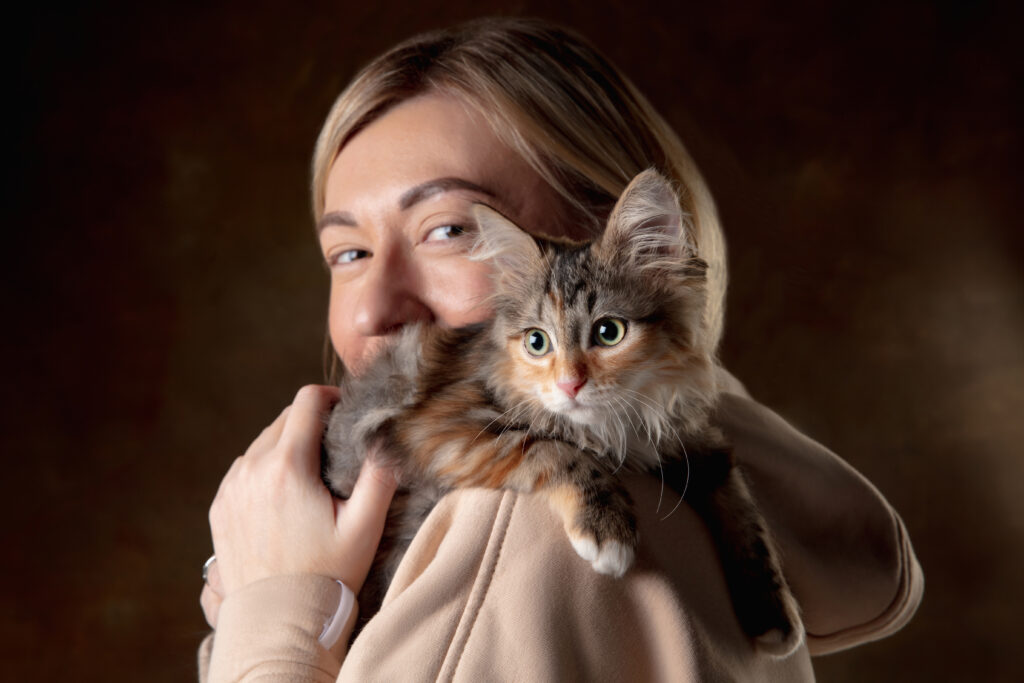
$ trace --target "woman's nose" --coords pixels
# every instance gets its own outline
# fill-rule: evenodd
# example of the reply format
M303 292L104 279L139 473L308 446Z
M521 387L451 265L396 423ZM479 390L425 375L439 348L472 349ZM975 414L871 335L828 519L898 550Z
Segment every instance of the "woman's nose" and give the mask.
M433 320L433 313L422 297L422 287L415 267L408 254L398 247L378 252L363 279L360 295L354 313L353 324L356 332L362 336L370 337L387 335L397 332L406 324Z

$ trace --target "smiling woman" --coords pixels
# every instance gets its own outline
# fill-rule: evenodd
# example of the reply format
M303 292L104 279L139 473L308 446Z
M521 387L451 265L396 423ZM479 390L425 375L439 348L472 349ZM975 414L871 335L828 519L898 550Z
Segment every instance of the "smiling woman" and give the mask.
M485 299L490 287L489 266L465 259L471 240L463 232L473 221L471 209L475 203L487 203L526 225L557 226L558 201L543 179L502 143L483 120L457 99L429 94L403 102L351 140L339 154L328 176L324 216L319 222L321 247L331 269L330 331L332 344L348 369L355 369L394 329L414 321L457 327L487 318Z
M563 232L560 199L534 170L497 138L485 120L459 100L433 93L402 102L365 129L340 151L327 176L323 218L318 222L321 248L331 271L329 329L332 344L347 368L356 369L397 327L412 322L431 322L452 328L488 318L486 299L491 287L489 265L465 259L473 238L465 234L474 221L471 209L476 202L488 204L519 223L549 234Z
M662 481L646 475L622 476L636 505L640 540L635 566L620 579L595 574L565 540L560 521L543 499L510 491L458 490L444 497L418 530L380 609L347 648L357 612L346 598L366 580L396 483L390 472L366 465L348 501L333 500L320 481L320 444L325 415L339 394L331 387L306 387L227 473L209 514L217 558L201 600L215 633L201 650L201 675L213 681L265 676L323 680L555 680L609 678L632 680L812 680L810 656L884 637L907 622L920 600L923 579L901 521L874 487L828 450L801 435L751 397L723 368L715 368L720 396L713 419L731 443L782 550L784 569L807 626L806 643L784 658L753 649L738 623L708 530L687 504L661 511ZM357 373L409 324L456 328L491 317L492 266L468 258L476 204L486 204L535 234L577 238L597 236L630 178L652 166L672 181L680 195L690 245L707 265L707 299L694 330L697 345L714 351L722 331L725 267L723 240L711 196L680 141L634 87L580 37L541 22L496 19L414 38L372 62L339 98L321 133L314 156L313 202L322 252L331 272L329 330L332 347L346 370ZM597 343L614 345L627 330L611 317L596 331ZM544 355L553 340L527 337L527 349ZM578 377L557 388L571 400L583 389Z

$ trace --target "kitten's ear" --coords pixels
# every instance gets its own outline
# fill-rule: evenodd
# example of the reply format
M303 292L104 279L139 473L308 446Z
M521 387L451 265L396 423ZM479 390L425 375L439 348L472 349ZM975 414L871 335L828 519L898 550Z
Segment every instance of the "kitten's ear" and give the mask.
M495 210L479 203L472 209L478 227L477 238L470 254L471 259L479 261L491 261L502 277L522 278L532 271L542 257L538 244L531 236Z
M670 182L654 169L648 169L636 176L622 193L611 214L605 232L600 241L600 251L610 257L623 258L642 266L655 266L666 261L679 262L695 255L687 231L687 217L681 209L678 197Z

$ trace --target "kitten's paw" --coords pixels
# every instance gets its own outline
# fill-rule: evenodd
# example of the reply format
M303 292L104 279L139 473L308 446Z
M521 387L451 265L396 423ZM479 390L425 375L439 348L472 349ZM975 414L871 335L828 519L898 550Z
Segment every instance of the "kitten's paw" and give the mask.
M621 578L633 564L635 554L633 548L616 541L608 541L602 545L597 557L591 563L596 572L617 578Z
M591 563L593 569L599 573L619 579L632 566L635 556L635 552L632 546L618 541L610 540L605 541L599 545L593 537L583 536L571 536L570 541L579 556Z
M598 546L595 540L589 537L570 536L570 540L578 555L583 559L592 563L596 560L599 554Z
M787 657L792 654L802 645L804 638L803 629L798 625L787 631L781 628L772 629L756 637L755 641L757 649L772 656L782 658Z
M594 465L589 469L567 470L567 475L575 472L578 480L551 490L551 500L562 517L567 536L579 556L590 563L596 572L617 578L622 576L632 565L638 543L637 522L628 492L610 475Z
M794 653L804 643L804 629L795 600L789 590L784 588L775 596L776 600L772 610L774 614L774 623L771 628L754 637L755 644L758 650L775 657L784 658Z

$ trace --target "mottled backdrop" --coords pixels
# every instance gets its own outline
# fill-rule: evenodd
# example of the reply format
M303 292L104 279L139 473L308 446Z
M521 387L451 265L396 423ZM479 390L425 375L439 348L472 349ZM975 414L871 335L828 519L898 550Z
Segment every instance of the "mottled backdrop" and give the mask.
M326 287L307 208L308 160L318 127L334 97L362 63L404 36L485 13L538 14L573 26L595 41L651 98L690 145L719 203L731 249L732 282L723 358L756 396L839 453L872 479L904 516L927 576L926 600L912 625L889 640L816 661L822 681L1017 681L1024 567L1024 233L1021 229L1021 13L982 2L715 3L606 0L414 3L386 2L90 3L87 8L25 10L5 16L5 125L3 353L3 565L0 676L5 680L188 681L204 624L198 605L200 566L210 551L205 511L228 464L304 383L320 380Z

